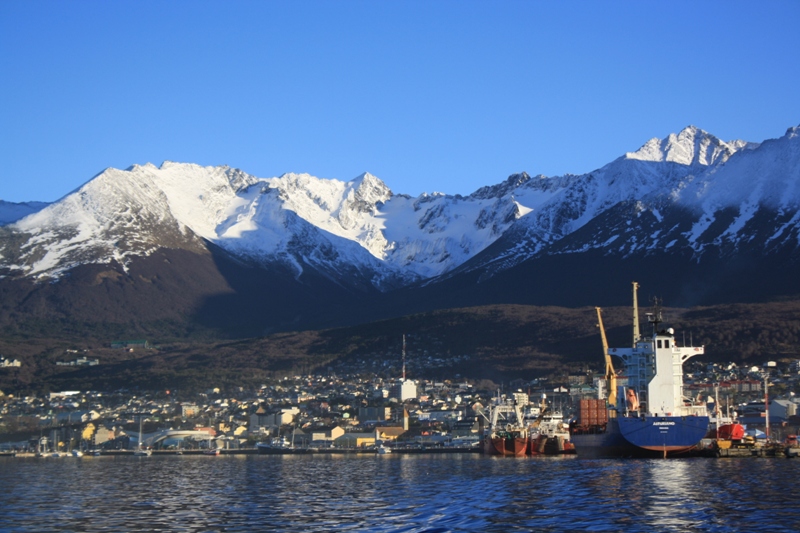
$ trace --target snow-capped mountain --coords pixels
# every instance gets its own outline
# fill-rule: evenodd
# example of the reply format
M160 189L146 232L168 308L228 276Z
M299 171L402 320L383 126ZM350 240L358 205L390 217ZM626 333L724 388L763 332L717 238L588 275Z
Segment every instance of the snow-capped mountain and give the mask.
M392 194L383 182L368 172L348 182L320 179L304 174L288 174L275 178L256 178L236 169L165 162L160 168L149 164L123 170L109 169L59 201L6 227L6 231L21 236L2 248L2 262L9 271L40 278L55 278L79 264L117 262L124 266L134 257L146 256L163 247L201 251L204 240L216 244L233 255L263 264L278 262L291 267L299 277L305 268L313 268L335 279L362 282L383 290L441 274L469 259L499 237L525 210L507 196L463 198L440 195L423 195L418 198Z
M794 270L800 255L800 128L790 128L783 137L758 143L739 141L725 142L693 126L662 139L655 139L588 174L551 177L518 174L466 196L434 194L415 197L395 193L369 172L345 182L296 173L262 179L233 168L171 163L106 170L54 204L29 206L28 216L17 204L0 204L0 283L24 280L18 301L34 305L27 295L46 280L49 292L70 284L72 273L91 267L82 280L109 309L124 305L125 296L144 290L151 301L166 291L180 291L183 314L211 308L227 317L249 309L278 309L275 320L300 328L306 315L341 317L358 309L374 318L393 312L409 312L438 307L493 302L558 303L539 297L548 286L568 287L579 296L570 300L578 306L597 302L591 293L614 276L627 279L646 268L652 279L691 280L696 286L724 280L739 284L766 268L774 269L763 288L764 297L794 290ZM231 294L223 305L209 303L212 294ZM191 290L207 291L192 301ZM74 296L57 296L61 303ZM259 290L252 286L267 280Z
M604 253L622 257L668 253L687 254L696 264L705 254L728 255L745 249L766 255L779 248L798 249L800 222L800 137L798 128L790 128L784 137L759 144L737 141L726 143L695 127L689 127L662 140L652 139L635 152L628 153L598 170L585 175L523 180L514 190L515 197L532 211L504 234L494 247L454 272L481 270L484 279L526 261L544 256L600 250Z

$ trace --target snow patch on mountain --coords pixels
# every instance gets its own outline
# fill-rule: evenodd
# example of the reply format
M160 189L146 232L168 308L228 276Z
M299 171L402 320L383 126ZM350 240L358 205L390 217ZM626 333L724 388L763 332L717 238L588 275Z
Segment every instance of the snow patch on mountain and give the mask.
M353 268L382 288L440 274L460 264L490 244L528 209L511 198L468 198L426 194L416 199L394 194L376 177L367 172L348 182L321 179L305 174L288 174L273 178L256 178L236 169L166 162L159 167L149 164L133 166L125 170L108 169L62 200L17 222L10 229L28 237L25 246L13 253L2 253L6 267L34 276L55 276L81 263L117 261L124 266L131 256L147 255L161 246L200 249L205 239L236 255L263 262L280 261L302 274L304 263L335 277L335 270Z
M656 162L672 162L687 166L712 165L725 160L737 151L737 145L731 145L722 141L710 134L693 126L688 126L677 134L671 134L664 139L653 138L635 152L627 153L625 158Z
M262 263L281 262L300 276L310 267L340 284L385 290L421 280L481 268L487 276L543 254L575 253L595 249L624 256L686 250L698 258L710 249L731 250L755 243L773 247L798 240L798 207L800 203L800 134L792 127L782 138L756 143L734 141L727 143L691 125L677 134L652 141L588 174L547 177L517 173L498 184L481 188L470 195L423 194L415 198L393 192L378 178L366 172L349 181L322 179L306 174L289 173L278 177L258 178L236 169L177 163L135 165L125 170L108 169L65 198L2 227L0 238L0 267L30 276L55 277L77 265L115 261L124 267L133 256L149 254L161 247L183 248L204 252L208 241L236 256Z
M770 214L775 210L796 214L800 200L798 188L800 167L797 128L791 128L784 137L759 143L740 141L726 143L695 127L691 126L666 138L648 141L643 147L585 175L521 180L511 186L499 185L531 209L504 235L501 246L493 248L493 255L478 257L453 273L482 269L481 280L528 260L548 254L578 253L596 249L625 257L686 249L697 260L710 249L731 253L743 245L752 246L766 239L759 225L775 223L782 229L768 231L774 242L791 242L798 234L797 217ZM534 192L530 202L525 196L526 191ZM483 188L481 193L495 189Z

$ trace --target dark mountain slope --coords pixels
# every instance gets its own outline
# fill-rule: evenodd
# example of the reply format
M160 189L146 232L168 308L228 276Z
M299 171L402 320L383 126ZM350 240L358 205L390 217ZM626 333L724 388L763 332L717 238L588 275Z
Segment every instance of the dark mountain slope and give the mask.
M124 271L120 264L78 266L56 283L38 283L26 278L0 280L0 331L7 336L60 338L79 341L83 337L114 339L144 337L171 339L251 337L275 331L339 325L360 305L369 300L370 295L342 287L308 267L297 280L292 273L274 266L268 269L236 259L213 245L208 245L209 253L196 253L184 250L162 249L146 257L135 258ZM360 317L363 321L370 315L368 304Z
M274 334L266 337L222 342L180 342L160 344L154 350L111 350L104 338L67 342L62 339L36 339L26 343L0 338L0 353L22 361L22 368L0 370L0 391L19 393L30 390L112 389L137 387L204 390L210 387L257 387L266 379L311 372L328 373L377 373L386 377L399 377L401 365L401 337L406 333L408 375L413 378L452 379L458 376L502 382L548 376L560 383L566 380L566 374L602 369L602 351L594 309L503 305L430 312L346 328ZM800 358L800 300L757 304L734 304L688 309L664 308L665 323L676 328L678 340L706 346L706 353L699 363L731 361L744 364L759 364L768 359ZM611 346L626 346L631 342L630 307L604 307L604 319ZM101 361L99 366L80 368L55 366L55 362L77 358L64 351L69 348Z

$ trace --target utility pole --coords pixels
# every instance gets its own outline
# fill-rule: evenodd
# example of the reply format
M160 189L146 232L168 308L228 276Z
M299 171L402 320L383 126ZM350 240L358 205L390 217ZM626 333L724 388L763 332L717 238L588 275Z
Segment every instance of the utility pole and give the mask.
M770 437L769 412L768 386L768 372L764 372L764 390L765 412L765 431L767 443L769 441Z
M406 380L406 337L403 333L402 340L402 382L404 383Z

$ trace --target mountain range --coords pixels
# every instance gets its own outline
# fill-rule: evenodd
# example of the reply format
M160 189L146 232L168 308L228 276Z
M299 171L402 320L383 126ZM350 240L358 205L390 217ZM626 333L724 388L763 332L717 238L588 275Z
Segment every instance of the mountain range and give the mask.
M800 255L800 128L790 128L782 137L761 142L724 141L692 125L665 138L648 140L644 145L587 174L546 177L520 173L466 196L435 193L413 197L392 192L378 177L365 173L347 182L291 173L263 179L237 169L168 162L105 170L55 203L0 204L0 328L8 334L80 335L87 327L106 336L136 335L242 337L291 330L345 326L438 309L499 304L580 306L628 304L631 280L639 281L645 295L662 297L671 306L767 301L800 295L797 273Z

